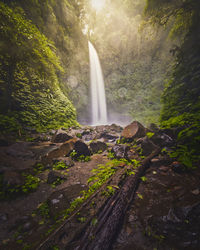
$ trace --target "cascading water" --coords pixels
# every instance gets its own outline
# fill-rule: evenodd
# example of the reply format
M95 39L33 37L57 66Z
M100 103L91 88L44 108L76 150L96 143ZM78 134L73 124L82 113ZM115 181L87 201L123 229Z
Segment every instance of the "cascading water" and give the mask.
M105 90L103 76L99 59L98 55L94 47L91 43L92 42L88 42L89 47L90 65L90 75L91 93L91 97L92 117L92 125L105 124L107 124L107 108L106 103Z

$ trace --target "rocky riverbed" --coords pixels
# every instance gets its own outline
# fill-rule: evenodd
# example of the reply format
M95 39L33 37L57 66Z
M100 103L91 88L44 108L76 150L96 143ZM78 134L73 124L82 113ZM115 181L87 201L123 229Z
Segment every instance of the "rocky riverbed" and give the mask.
M75 250L75 246L68 241L78 237L69 237L61 242L52 241L51 236L68 218L70 214L66 215L66 211L73 213L79 206L72 208L72 203L82 196L84 190L86 193L90 186L88 179L94 175L93 169L98 169L100 164L105 171L110 168L113 172L113 176L109 176L111 191L106 199L111 199L115 188L117 193L123 183L119 173L125 171L138 164L156 150L160 148L160 153L151 159L150 165L144 176L140 177L140 184L126 212L125 216L112 241L112 249L200 249L200 201L200 171L187 172L184 166L169 157L168 153L176 142L174 131L162 131L156 128L147 129L137 122L134 122L125 128L115 125L111 125L92 127L72 128L68 130L63 129L46 134L40 135L32 133L28 141L20 141L16 142L1 140L0 155L0 182L1 187L0 230L1 249L46 249L44 243L47 238L50 242L50 249L63 249L68 245ZM87 206L82 210L78 211L76 220L68 221L75 224L74 231L80 227L85 229L87 216L92 216L96 213L99 203L105 201L98 196L99 201L91 200L90 204L96 204L89 214ZM109 193L107 189L102 192L105 197ZM98 224L95 215L92 220L94 224ZM119 179L115 178L118 173ZM71 235L75 234L72 229Z

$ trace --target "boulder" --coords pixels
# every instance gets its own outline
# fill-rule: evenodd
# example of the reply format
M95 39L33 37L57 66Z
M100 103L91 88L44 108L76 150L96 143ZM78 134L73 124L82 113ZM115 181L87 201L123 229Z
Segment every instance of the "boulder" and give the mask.
M53 163L62 162L67 166L70 167L74 166L74 162L73 161L70 157L60 157L55 159L54 158Z
M74 148L75 142L76 144L77 139L74 138L64 143L63 144L56 147L50 147L50 151L47 152L41 159L42 164L48 164L52 162L54 158L64 157L65 156L69 154Z
M100 134L99 138L103 138L109 141L115 141L118 137L119 139L119 134L112 132L113 133L109 132L104 132Z
M145 138L141 138L137 140L137 144L139 144L142 150L142 155L147 156L151 154L156 148L157 150L157 146L148 139L148 137L143 137Z
M136 138L144 137L146 133L146 130L144 126L143 128L143 125L136 121L133 122L124 128L121 134L121 137L126 139L128 141L132 141Z
M74 150L75 150L77 154L76 156L78 157L82 155L86 156L90 156L91 154L91 152L88 147L83 141L79 140L75 142L74 146Z
M83 132L82 135L82 140L86 141L90 141L95 139L97 135L98 134L94 131L87 130Z
M113 124L110 125L110 129L111 131L115 131L115 132L119 133L124 129L122 127L113 123Z
M53 143L62 143L67 141L73 138L64 131L65 130L59 129L53 137L52 140Z
M107 148L107 144L103 142L99 141L94 142L90 143L90 145L89 145L92 152L93 153L98 153L99 151L103 151L102 152L106 150Z
M119 145L115 145L112 149L113 154L114 153L116 158L127 158L127 153L130 147L126 145L117 144Z
M66 179L66 176L65 176L59 172L57 171L50 171L48 175L47 182L49 184L53 184L54 183L59 179Z
M150 138L153 143L161 147L167 146L171 146L173 143L173 139L168 135L164 133L159 133L161 132L157 133L156 133Z

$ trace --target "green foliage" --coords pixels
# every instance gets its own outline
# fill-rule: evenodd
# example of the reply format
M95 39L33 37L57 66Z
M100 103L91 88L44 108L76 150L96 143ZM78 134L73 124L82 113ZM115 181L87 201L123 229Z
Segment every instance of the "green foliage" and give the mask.
M12 132L16 132L20 130L21 130L21 126L18 121L17 116L17 114L16 113L12 113L12 116L6 115L4 115L0 114L0 129L1 133L4 131Z
M61 249L57 246L54 246L49 249L51 250L59 250Z
M144 183L145 182L147 181L147 177L143 176L142 175L141 179Z
M41 173L45 170L45 166L41 163L37 163L34 167L34 171L37 173Z
M137 193L137 196L141 199L143 199L143 196L139 193Z
M37 189L39 185L40 181L40 179L39 178L32 175L26 175L25 182L26 183L22 186L21 187L22 192L27 193L28 193Z
M0 111L1 115L0 124L1 133L16 132L25 127L35 127L39 132L54 128L66 127L67 128L76 124L76 115L75 110L68 98L60 91L60 81L58 76L63 72L59 59L55 53L56 49L52 42L47 39L30 20L26 19L23 11L20 7L11 8L0 2L0 20L1 24L0 31L1 40L0 47L0 89L2 92L0 99Z
M126 138L122 137L119 139L117 139L116 143L119 144L123 144L127 143L127 142Z
M108 158L110 159L114 159L115 157L114 153L110 151L109 151L107 155Z
M141 162L135 159L132 159L131 161L131 165L132 163L134 168L138 168L141 164Z
M53 245L52 250L58 250L61 249L57 246L54 246Z
M36 190L38 188L40 181L40 179L39 178L29 174L30 175L24 175L24 184L20 185L5 185L3 181L4 178L2 173L0 176L0 199L5 199L12 198L17 194L27 194L31 192Z
M53 165L53 170L67 170L68 168L68 167L65 163L61 161L62 162L57 162L57 163Z
M81 139L82 137L81 133L77 133L76 136L77 137Z
M74 149L70 154L70 157L74 160L82 162L87 162L91 160L91 158L92 157L83 155L77 156L77 153Z
M91 222L92 227L93 226L96 226L98 222L98 219L97 218L93 218Z
M74 160L75 160L77 156L77 152L74 150L70 153L70 157Z
M147 132L149 133L146 133L146 135L149 139L153 137L155 133L151 132Z
M79 217L78 220L79 222L84 223L86 221L86 217Z
M114 190L113 186L107 186L105 191L102 192L102 195L104 195L108 197L113 195L115 192L115 188Z
M39 214L41 216L46 219L50 218L49 211L49 206L47 202L43 202L45 203L40 204L37 209L37 211Z
M179 45L171 49L171 51L174 55L176 60L173 66L173 70L171 76L167 81L162 97L163 107L161 113L161 126L164 128L178 128L179 130L177 146L171 156L175 157L188 168L195 168L200 158L199 154L200 146L200 114L200 100L199 95L200 87L199 83L200 79L200 73L199 69L200 63L200 48L199 46L200 40L199 36L195 36L200 32L199 25L199 20L200 2L195 0L185 0L177 1L177 5L172 2L174 1L149 0L147 3L146 14L149 15L154 23L165 24L170 23L171 30L170 33ZM169 22L173 20L173 26L171 22Z
M118 166L125 161L119 160L113 160L108 162L107 162L105 166L103 165L99 165L97 169L93 169L92 172L94 175L88 179L89 188L85 192L85 190L81 192L81 196L72 201L69 208L65 210L65 214L63 219L67 218L72 212L86 200L108 180L117 170L117 166ZM108 190L109 192L109 187Z
M59 185L63 183L64 181L61 177L57 177L57 178L51 185L52 188L54 188Z
M91 160L91 157L89 156L80 155L77 159L77 161L83 162L87 162Z

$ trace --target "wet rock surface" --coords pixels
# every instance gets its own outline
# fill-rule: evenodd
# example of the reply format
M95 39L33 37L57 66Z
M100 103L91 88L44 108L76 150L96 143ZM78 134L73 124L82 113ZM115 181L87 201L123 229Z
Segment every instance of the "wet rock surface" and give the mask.
M78 157L82 155L86 156L90 156L91 154L91 152L88 147L87 144L86 145L83 141L79 140L76 142L75 141L74 149L77 154L76 156Z
M60 158L53 159L53 163L63 162L67 167L73 167L74 165L74 164L73 160L69 157L58 157Z
M90 145L89 145L92 152L93 153L98 153L99 151L104 152L107 148L107 144L103 142L99 141L94 142L90 143Z
M115 157L119 159L122 158L127 158L127 153L130 148L129 146L125 145L115 145L112 149L113 154L114 152Z
M145 156L147 156L157 148L157 147L152 141L147 138L149 137L145 137L141 138L137 140L137 144L141 147L142 151L142 154Z
M53 137L52 140L53 143L62 143L67 141L73 138L71 137L73 136L68 135L66 132L61 129L60 130L59 129Z

